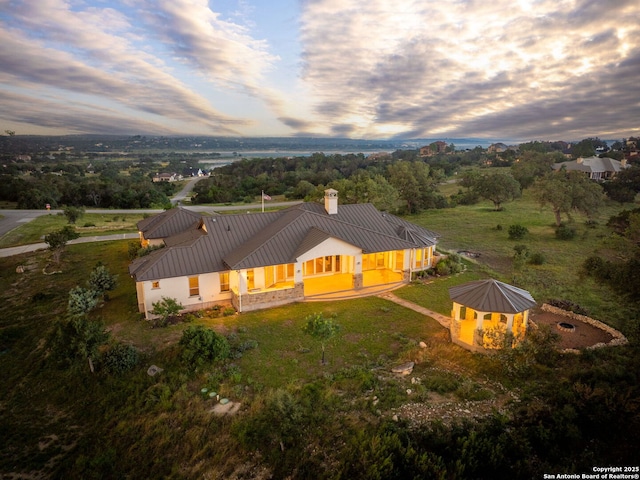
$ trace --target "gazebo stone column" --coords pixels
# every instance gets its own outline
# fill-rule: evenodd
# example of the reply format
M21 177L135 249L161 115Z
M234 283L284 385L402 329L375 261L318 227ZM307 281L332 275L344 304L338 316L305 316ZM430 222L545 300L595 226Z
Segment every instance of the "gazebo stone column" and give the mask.
M460 314L462 307L462 305L454 302L451 314L453 320L450 324L450 334L452 339L459 339L460 337L461 325L461 321Z
M487 312L476 311L477 318L476 319L476 327L474 331L474 335L473 340L474 345L483 346L484 344L484 337L483 326L484 318Z
M507 320L506 328L506 332L512 334L513 332L514 314L506 314Z

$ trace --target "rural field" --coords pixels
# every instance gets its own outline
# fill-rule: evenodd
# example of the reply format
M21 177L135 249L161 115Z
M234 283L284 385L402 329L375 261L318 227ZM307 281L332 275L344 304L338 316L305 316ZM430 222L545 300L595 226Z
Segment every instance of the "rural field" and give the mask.
M51 265L48 251L0 259L0 373L4 387L0 395L0 476L8 478L534 478L546 473L587 473L595 465L630 465L640 440L638 323L637 310L616 293L580 274L583 260L597 251L613 247L605 222L622 207L611 203L589 222L578 214L572 221L579 234L569 242L555 239L552 211L540 209L527 194L496 212L489 203L425 212L407 219L441 234L440 251L445 254L468 250L476 258L463 258L464 272L415 282L393 293L444 315L450 314L449 287L488 276L528 289L539 303L552 299L567 299L588 309L592 316L623 331L631 345L573 355L557 355L550 340L542 338L527 350L483 357L450 344L448 332L434 320L382 298L373 297L324 303L304 303L256 312L227 315L217 308L185 316L182 322L156 329L136 311L135 285L127 274L129 242L121 241L67 246L60 265ZM97 263L118 276L118 285L88 318L92 325L103 324L109 336L95 357L96 371L91 373L85 353L91 333L65 321L69 290L86 282ZM227 338L233 353L229 359L194 365L186 363L180 340L185 329L204 325ZM303 332L306 317L316 313L334 319L341 329L326 345L327 364L321 364L321 343ZM134 367L114 374L99 362L117 343L135 347L139 357ZM94 218L86 214L78 223L130 232L141 217ZM47 217L42 217L1 245L32 240L42 228L60 228ZM516 244L544 255L541 265L513 264ZM240 406L235 416L217 416L211 392ZM389 372L393 366L409 361L417 362L411 376L400 377ZM524 225L529 233L517 242L508 238L509 225ZM151 364L163 369L153 377L146 373Z

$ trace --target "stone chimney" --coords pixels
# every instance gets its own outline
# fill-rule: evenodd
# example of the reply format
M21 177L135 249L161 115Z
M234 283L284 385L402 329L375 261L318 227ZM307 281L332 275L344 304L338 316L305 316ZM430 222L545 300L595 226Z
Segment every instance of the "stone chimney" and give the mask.
M325 192L324 203L325 209L329 215L338 214L338 192L333 189L326 189Z
M582 164L584 159L581 157L580 157L576 160L577 164Z

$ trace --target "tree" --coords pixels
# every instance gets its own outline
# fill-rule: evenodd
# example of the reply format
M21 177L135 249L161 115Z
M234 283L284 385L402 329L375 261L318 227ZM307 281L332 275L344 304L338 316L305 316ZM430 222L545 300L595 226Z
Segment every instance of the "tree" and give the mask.
M401 200L405 202L407 213L417 213L426 208L434 207L438 205L438 200L435 188L437 179L435 177L437 174L431 171L429 165L419 161L400 161L388 166L388 176L389 182L397 191Z
M574 159L577 158L583 158L590 157L595 155L595 147L601 145L601 141L597 138L588 138L582 140L576 144L571 147L571 153Z
M520 184L509 174L503 173L481 175L477 178L472 187L481 197L492 201L496 211L502 210L502 203L513 200L521 196Z
M167 320L170 316L174 316L178 314L184 308L182 304L178 303L176 299L166 297L162 297L160 301L151 304L153 308L150 313L161 318L158 323L162 326L166 325Z
M117 285L117 275L112 275L104 265L99 264L93 269L87 282L88 287L98 293L98 295L103 295L107 292L115 289Z
M561 214L566 214L571 221L571 212L578 211L589 216L595 213L602 205L604 198L602 188L599 184L588 179L582 172L574 171L567 172L564 169L558 172L551 172L536 181L532 187L535 198L542 207L550 204L555 217L556 226L560 226L562 222Z
M44 240L48 245L53 254L53 260L59 264L61 256L68 241L80 237L73 227L67 225L61 229L50 233L44 237Z
M340 326L333 321L333 319L324 317L323 315L319 313L308 315L305 320L307 322L303 328L303 332L321 341L322 351L322 359L321 361L324 366L325 362L325 343L339 332Z
M68 308L68 313L73 316L83 315L91 311L98 305L99 293L94 290L88 289L78 286L76 286L69 291Z
M99 353L99 348L106 343L110 335L106 330L102 322L89 320L84 314L77 316L72 316L64 320L58 322L53 335L53 343L54 349L60 356L68 361L72 361L78 358L87 359L91 371L94 372L93 360Z
M84 215L85 210L81 207L70 206L66 206L63 211L64 214L67 219L69 224L75 224L78 219Z
M550 172L555 159L553 154L540 153L533 151L525 151L523 155L511 167L511 175L519 182L522 189L529 188L537 178L541 177Z
M603 185L606 193L609 198L620 203L633 202L637 193L640 193L640 167L635 165L625 169L617 174L613 180L607 182Z

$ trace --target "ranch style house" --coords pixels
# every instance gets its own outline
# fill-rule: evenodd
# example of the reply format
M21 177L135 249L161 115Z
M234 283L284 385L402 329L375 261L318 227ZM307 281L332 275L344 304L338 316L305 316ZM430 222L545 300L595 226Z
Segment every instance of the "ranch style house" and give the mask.
M335 292L357 291L376 286L392 288L409 283L413 272L428 269L435 265L435 249L439 234L387 213L378 211L372 204L338 205L338 191L327 188L323 204L306 202L275 212L203 216L182 208L171 209L138 222L141 246L164 246L130 263L129 272L136 284L139 311L149 318L154 303L165 297L176 299L188 311L210 308L216 305L230 304L239 312L261 309L310 299Z

